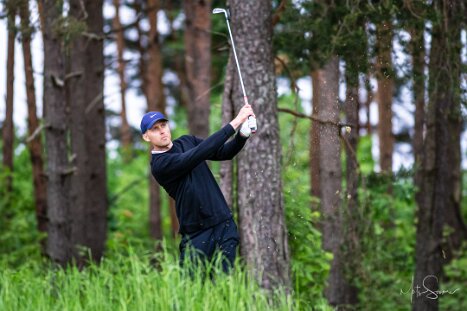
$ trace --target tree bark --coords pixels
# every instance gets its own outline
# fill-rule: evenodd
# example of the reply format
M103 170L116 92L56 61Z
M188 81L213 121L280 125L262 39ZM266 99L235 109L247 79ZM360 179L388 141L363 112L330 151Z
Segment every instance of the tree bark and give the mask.
M242 69L246 90L257 116L258 131L249 141L242 152L238 156L238 183L239 217L241 244L241 254L258 278L262 287L271 290L280 285L290 287L289 264L289 254L283 202L280 164L281 154L277 114L277 107L275 87L274 58L272 46L272 11L271 2L266 0L246 2L238 0L229 1L231 8L231 24L240 64ZM244 104L238 76L234 75L234 90L232 95L235 106L238 110Z
M93 260L99 261L103 254L105 246L107 226L107 189L105 137L105 112L103 100L104 67L103 48L103 1L79 0L71 0L70 5L70 15L85 24L87 32L96 36L91 38L82 34L72 40L69 57L70 78L67 85L69 89L70 103L71 138L73 154L73 161L76 169L72 177L72 183L71 196L73 201L72 218L72 240L74 247L74 257L79 265L84 264L90 256L82 250L90 251Z
M345 284L346 296L345 304L358 305L358 290L352 281L358 278L357 271L359 263L358 259L360 254L359 248L360 242L360 237L358 231L359 212L358 211L358 187L359 179L357 154L357 150L359 135L359 89L358 68L350 64L353 60L348 60L346 66L345 77L346 83L346 89L345 112L347 123L351 125L351 130L345 134L346 164L346 191L345 195L346 209L344 213L345 217L342 220L343 239L345 247L343 251L343 263L346 274L347 284Z
M28 134L30 138L28 145L32 166L35 203L36 207L36 217L38 230L43 233L47 232L47 200L46 193L47 191L42 154L42 141L40 133L35 133L40 127L39 121L37 116L35 88L34 81L31 48L31 38L30 13L27 1L20 4L19 10L21 21L22 48L23 54L26 85L26 92L28 108Z
M207 137L209 133L210 95L211 65L211 0L197 0L193 1L183 1L185 16L185 64L189 97L188 114L188 122L191 134L201 137Z
M434 2L434 7L441 19L434 20L433 24L429 71L429 83L428 87L429 99L426 118L426 134L423 147L423 156L420 174L421 185L419 193L416 197L418 206L417 216L418 220L417 224L414 287L429 288L433 291L440 290L439 282L442 276L442 266L452 258L452 253L458 242L464 241L467 237L465 226L460 211L460 206L457 200L457 183L456 179L459 174L460 166L458 161L460 138L458 134L461 122L460 89L460 55L461 45L460 34L462 14L461 1L445 1ZM438 310L438 300L423 294L419 296L416 292L413 296L412 310Z
M392 129L392 98L394 90L394 75L391 56L392 46L392 26L389 20L377 25L377 37L376 50L377 54L376 73L378 87L377 91L378 111L379 118L378 129L380 156L380 164L381 172L388 174L392 172L392 159L394 140Z
M147 50L148 58L146 65L147 70L145 73L146 81L145 85L148 111L159 111L165 114L165 99L163 91L162 76L163 72L159 38L157 27L157 14L160 8L160 4L159 0L150 0L148 3L148 16L150 28L148 36L149 45ZM150 233L153 238L157 240L162 239L161 212L160 186L149 173L150 197L149 220Z
M14 69L15 47L16 30L15 19L16 14L15 11L15 6L8 0L6 4L7 8L7 22L8 32L7 55L6 96L6 101L5 118L2 131L3 147L3 167L9 171L5 181L5 189L1 190L7 198L11 195L12 189L12 185L13 179L12 175L13 171L14 128L13 121L13 112L14 106L13 102L14 98ZM10 205L10 200L7 199L7 205Z
M323 247L325 250L333 253L333 259L328 280L328 286L325 291L325 296L331 305L341 308L346 305L354 303L355 297L351 286L347 280L344 272L345 264L342 247L344 239L342 224L341 199L342 188L341 181L342 176L341 159L341 149L339 133L340 129L334 125L329 123L319 123L319 129L320 151L319 149L320 178L321 194L320 192L321 209L323 217L321 224L323 233ZM319 89L319 108L318 117L322 120L326 120L335 123L339 123L339 108L338 99L339 63L338 58L334 55L323 68L317 71L317 89Z
M53 27L62 15L62 7L53 0L41 0L44 11L44 27L43 31L44 43L44 105L47 112L45 116L45 128L47 156L47 196L48 204L47 215L49 219L47 241L47 255L55 262L63 266L70 262L71 258L70 223L70 200L69 195L70 177L73 170L68 160L68 122L65 103L66 98L64 84L65 74L63 44L62 39Z
M316 198L320 198L320 171L319 158L320 146L319 123L315 121L312 121L310 129L310 165L311 187L311 195ZM312 81L312 90L313 94L312 99L312 115L317 118L319 114L320 109L319 105L321 96L320 92L319 73L316 69L311 73ZM311 208L314 210L318 210L318 204L312 202Z
M234 60L232 55L230 55L227 67L224 85L224 89L222 103L222 124L226 124L230 122L234 117L234 113L233 88L233 77L237 74ZM220 169L220 186L227 203L231 210L233 209L233 204L234 200L233 195L233 161L222 161Z
M120 116L121 118L121 126L120 130L121 136L121 143L123 155L123 159L125 163L129 162L131 158L131 148L132 140L130 128L127 118L126 109L126 100L125 96L127 85L125 75L125 62L123 57L125 46L124 37L124 33L120 19L119 8L120 10L120 0L113 0L113 4L115 9L115 15L113 19L113 27L117 30L116 34L117 54L118 66L117 70L120 82L120 88L121 110Z

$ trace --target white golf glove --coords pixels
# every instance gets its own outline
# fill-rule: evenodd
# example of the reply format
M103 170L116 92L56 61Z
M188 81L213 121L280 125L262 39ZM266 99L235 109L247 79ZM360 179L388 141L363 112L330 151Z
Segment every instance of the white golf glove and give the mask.
M247 138L251 136L251 129L250 129L248 120L246 120L242 125L240 129L240 133L243 137Z

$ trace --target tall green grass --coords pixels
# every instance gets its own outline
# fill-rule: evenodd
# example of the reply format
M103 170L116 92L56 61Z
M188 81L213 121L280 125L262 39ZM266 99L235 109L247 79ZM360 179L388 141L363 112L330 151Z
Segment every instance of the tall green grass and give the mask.
M156 258L154 255L140 254L130 248L125 253L112 255L113 258L104 258L100 265L92 264L81 271L74 267L64 269L51 267L50 264L33 261L16 269L0 267L0 310L6 311L31 310L70 310L140 310L291 310L310 309L281 290L269 294L262 290L245 269L238 262L235 269L229 274L222 273L217 262L202 268L198 265L192 265L188 268L179 266L177 256L164 252Z

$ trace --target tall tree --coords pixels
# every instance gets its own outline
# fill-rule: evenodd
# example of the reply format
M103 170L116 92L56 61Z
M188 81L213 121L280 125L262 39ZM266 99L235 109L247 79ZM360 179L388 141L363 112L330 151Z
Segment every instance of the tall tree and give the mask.
M461 122L460 95L460 57L461 45L460 36L462 19L466 17L462 11L462 2L445 0L432 3L437 17L433 22L429 69L429 82L428 87L429 99L426 117L426 135L424 140L419 193L416 198L418 207L417 214L416 253L415 257L416 265L414 281L414 286L429 288L434 291L439 290L439 284L442 274L443 264L451 259L451 252L457 241L465 241L467 233L460 211L460 206L457 197L458 185L456 179L459 174L460 167L459 156L459 147L460 142L459 129ZM413 294L412 310L438 310L438 299L432 299L427 295Z
M231 121L234 117L233 96L233 78L235 77L236 71L235 62L231 54L227 65L226 74L224 84L224 89L222 105L222 124L226 124ZM227 203L230 208L232 209L234 205L233 186L234 179L233 172L233 161L222 161L220 169L220 186Z
M378 130L380 157L380 167L382 172L388 173L392 172L392 160L394 140L392 129L392 101L394 89L394 74L391 55L392 49L392 42L393 34L391 20L386 20L376 25L377 38L376 49L377 56L376 65L376 75L378 87L376 96L378 104Z
M5 3L7 14L8 41L7 46L7 59L6 92L6 101L5 118L2 131L3 147L3 165L9 172L6 181L5 189L1 190L7 197L12 190L13 155L14 141L13 110L14 88L14 67L15 49L16 27L15 23L16 9L14 2L10 0Z
M162 58L159 34L157 29L158 21L157 15L160 9L160 0L148 0L147 14L150 28L148 35L147 60L145 74L145 92L147 100L148 111L159 111L165 114L165 100L162 81L163 68L162 67ZM160 186L150 174L148 174L150 189L150 205L149 209L150 233L153 238L158 240L162 238L161 211L161 205Z
M72 153L75 169L72 176L71 196L73 203L73 207L71 211L72 220L72 227L71 236L74 249L74 256L79 264L83 264L90 256L83 249L89 251L93 260L100 260L103 254L105 246L107 226L107 186L105 148L105 112L103 100L104 67L103 48L103 1L85 0L86 1L72 0L70 4L70 19L69 24L76 23L72 29L82 30L70 37L72 41L69 47L69 70L67 84L69 95Z
M115 9L115 15L113 19L113 27L116 33L117 56L118 66L117 70L120 82L120 89L121 111L120 115L121 119L120 137L123 154L124 161L129 161L131 156L130 154L131 142L131 132L127 117L126 108L126 92L127 86L125 74L125 66L126 68L124 57L123 58L125 47L124 34L124 30L121 23L120 18L120 0L113 0L113 4Z
M21 29L22 45L24 65L26 85L26 91L28 111L28 134L30 137L28 140L28 147L32 164L34 191L36 210L37 225L40 232L47 232L47 192L46 181L44 177L44 171L42 153L42 141L40 133L41 129L37 115L35 88L33 70L31 48L31 33L33 29L30 24L30 20L29 1L23 0L20 4L19 13L21 20Z
M202 137L207 137L209 133L210 93L211 69L211 0L195 0L193 1L184 1L185 25L185 32L184 36L185 42L185 66L187 78L187 84L189 96L188 115L188 121L191 134Z
M319 158L320 146L319 125L317 121L312 121L310 129L310 165L311 195L317 198L320 197L320 171ZM317 118L320 110L319 106L321 97L319 83L319 75L317 70L313 70L311 74L312 82L312 90L313 94L312 99L312 115ZM317 209L317 204L312 203L312 209Z
M60 265L64 266L71 260L70 225L70 202L69 193L70 179L72 172L68 158L68 148L67 144L68 134L68 122L65 103L66 98L64 85L65 73L63 43L57 24L62 16L62 7L56 0L40 0L43 8L43 15L44 25L43 29L44 47L44 96L43 100L45 108L45 127L47 158L47 195L48 203L47 216L49 220L46 251L48 256Z
M229 1L231 8L231 24L240 64L243 71L243 76L247 93L257 114L258 126L258 132L250 140L238 157L238 187L239 219L241 242L241 254L257 276L261 276L260 282L263 288L272 289L279 285L290 286L289 265L289 254L282 193L280 161L281 157L275 88L274 57L272 49L272 9L270 1L262 0L251 2L233 0ZM244 105L238 77L234 74L233 79L232 99L237 110Z
M354 304L356 299L352 287L345 276L345 259L342 247L344 239L341 205L342 181L341 155L341 149L338 124L339 118L338 83L339 79L338 58L334 55L324 67L317 72L317 87L320 91L318 116L323 121L319 125L319 138L320 142L319 161L320 165L321 209L323 217L321 224L323 232L323 248L327 251L332 252L333 256L328 283L325 293L326 297L331 305L341 307L350 304Z

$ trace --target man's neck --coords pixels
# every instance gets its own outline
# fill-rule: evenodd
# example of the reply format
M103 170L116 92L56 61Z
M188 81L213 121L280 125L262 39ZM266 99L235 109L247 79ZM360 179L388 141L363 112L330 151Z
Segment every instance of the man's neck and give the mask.
M167 151L171 149L173 145L172 141L168 146L163 147L155 146L154 147L152 151L155 153L162 153Z

